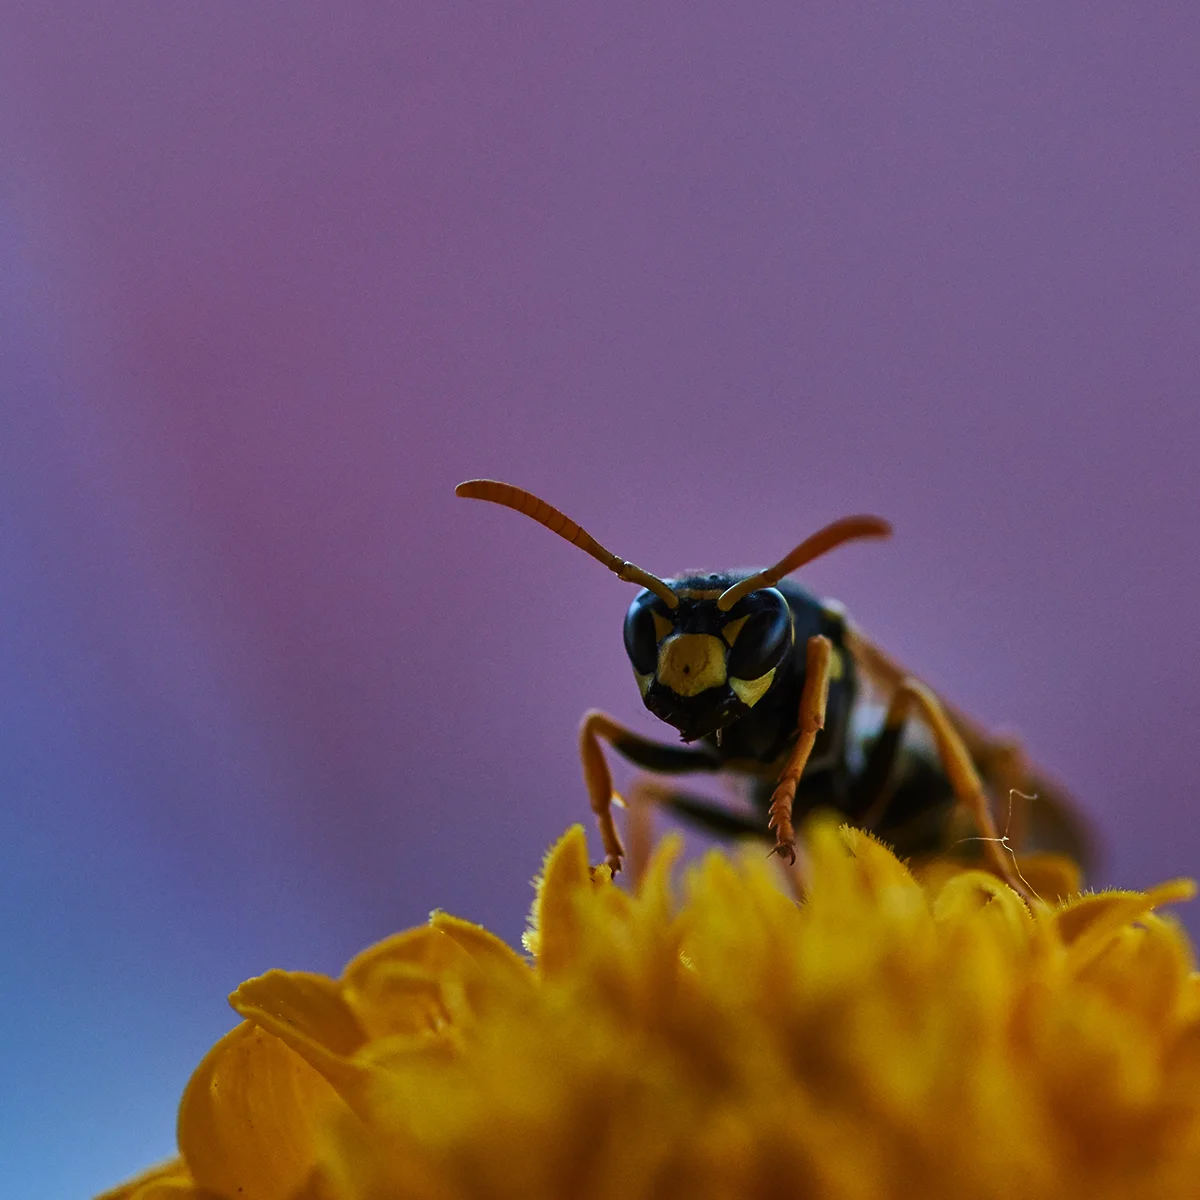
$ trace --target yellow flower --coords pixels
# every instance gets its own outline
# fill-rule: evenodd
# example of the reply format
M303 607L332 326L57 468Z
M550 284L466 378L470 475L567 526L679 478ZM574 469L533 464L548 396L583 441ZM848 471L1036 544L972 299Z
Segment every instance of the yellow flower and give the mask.
M179 1116L180 1159L107 1194L106 1200L437 1200L446 1198L645 1197L981 1198L1192 1198L1200 1194L1200 985L1184 933L1152 909L1192 895L1185 881L1142 892L1108 892L1030 908L990 874L940 871L919 882L887 849L862 832L818 821L807 831L809 894L801 905L781 893L767 863L712 854L686 875L681 901L670 886L675 842L662 844L635 896L613 886L605 869L589 870L583 831L572 828L547 857L526 942L531 963L481 928L439 913L425 927L394 936L353 959L340 980L275 970L247 982L230 999L245 1021L212 1048L186 1088Z

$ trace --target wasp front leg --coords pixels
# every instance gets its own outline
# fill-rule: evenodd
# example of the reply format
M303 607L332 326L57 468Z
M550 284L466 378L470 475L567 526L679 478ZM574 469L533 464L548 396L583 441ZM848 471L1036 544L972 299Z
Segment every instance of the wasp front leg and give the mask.
M795 863L795 834L792 822L793 807L797 788L814 746L818 734L824 726L832 662L832 645L827 637L816 635L808 639L806 653L806 674L800 702L797 740L790 753L774 790L769 811L768 828L776 834L774 852L787 859L790 865Z
M580 756L591 808L596 817L606 856L606 863L614 873L620 871L625 851L612 814L612 801L622 802L614 791L612 776L601 745L602 738L631 763L650 770L672 773L716 770L721 766L719 757L705 749L667 746L645 738L628 729L600 710L590 710L584 715L580 728Z

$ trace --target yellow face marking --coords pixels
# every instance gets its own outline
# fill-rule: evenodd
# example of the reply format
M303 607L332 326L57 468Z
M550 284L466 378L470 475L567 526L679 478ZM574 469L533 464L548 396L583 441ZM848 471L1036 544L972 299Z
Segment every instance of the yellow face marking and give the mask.
M674 628L673 623L667 618L661 615L656 610L650 609L655 629L656 642L660 642L672 632Z
M728 623L721 630L722 635L726 642L732 647L742 628L749 618L749 614Z
M749 707L753 707L769 688L775 676L776 668L772 668L765 674L753 680L745 680L734 677L728 678L729 685L741 701Z
M726 682L725 645L719 638L708 634L678 634L664 640L659 646L657 675L658 681L679 695L689 697Z
M844 664L843 655L837 647L833 647L832 652L829 671L829 676L830 680L836 680L841 678L844 673Z
M635 671L635 676L641 696L645 697L655 677L653 672L644 674Z

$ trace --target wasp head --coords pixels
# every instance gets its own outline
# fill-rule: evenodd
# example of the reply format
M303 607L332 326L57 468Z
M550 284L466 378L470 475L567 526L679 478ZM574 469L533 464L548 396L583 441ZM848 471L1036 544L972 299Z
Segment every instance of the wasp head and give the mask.
M644 589L629 606L624 625L624 642L646 707L656 716L675 727L686 742L717 733L749 712L774 684L778 668L793 647L793 631L790 611L782 593L772 586L750 591L725 611L717 603L731 582L727 576L692 576L666 582L679 602L672 608L657 593Z
M492 502L519 511L584 551L622 579L644 587L627 612L623 637L645 704L656 716L677 728L686 742L717 733L749 712L773 686L794 639L790 609L775 584L800 567L850 539L887 536L891 526L876 516L843 517L817 530L772 566L745 576L692 576L666 581L612 553L569 517L530 492L495 480L478 479L464 482L455 489L458 496Z

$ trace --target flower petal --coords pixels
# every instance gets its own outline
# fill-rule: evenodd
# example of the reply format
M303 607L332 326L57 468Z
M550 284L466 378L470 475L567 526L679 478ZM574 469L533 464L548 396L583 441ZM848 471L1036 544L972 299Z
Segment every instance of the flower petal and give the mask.
M1078 864L1064 855L1044 852L1017 855L1017 870L1034 894L1047 903L1056 903L1078 894L1082 885L1082 874Z
M463 955L463 951L439 929L426 925L387 938L353 958L343 973L341 983L344 997L372 1038L399 1036L412 1037L437 1031L449 1020L442 993L442 977Z
M536 955L539 972L547 976L566 969L575 959L579 943L579 920L574 901L575 892L589 884L590 878L585 834L581 825L575 825L553 846L546 856L525 940L526 947Z
M352 1107L361 1108L371 1075L369 1067L354 1060L354 1055L367 1044L367 1037L350 1006L343 997L338 983L325 977L306 973L272 970L241 985L229 998L230 1005L240 1014L282 1041L320 1073Z
M534 913L534 967L481 928L443 914L356 957L340 980L276 971L243 985L232 999L254 1021L224 1038L190 1083L181 1112L180 1141L189 1171L172 1164L120 1191L118 1200L434 1200L685 1195L692 1200L771 1194L859 1200L888 1196L1117 1200L1193 1200L1200 1171L1200 980L1181 927L1151 909L1190 894L1191 884L1027 904L996 877L958 862L923 868L920 881L876 839L820 819L807 827L806 898L797 904L763 857L711 855L687 874L681 902L672 883L673 846L661 845L638 889L615 888L607 870L589 870L583 830L573 829L548 853ZM1073 886L1068 872L1049 864L1046 891Z
M529 995L534 985L534 974L529 964L502 941L481 927L443 913L435 913L431 918L431 926L457 948L459 956L451 970L443 974L443 1001L452 1021L465 1027L467 1023L486 1018L495 1011L496 1006Z
M372 1038L418 1039L441 1034L451 1026L468 1024L497 998L532 986L533 976L528 964L498 938L476 925L435 911L429 925L388 939L353 959L344 972L341 985L344 997Z
M199 1187L192 1178L191 1174L183 1160L178 1158L149 1169L121 1185L98 1196L95 1200L221 1200L213 1194Z
M430 919L430 925L439 932L447 936L477 964L482 968L504 974L514 982L525 982L529 976L528 964L501 939L483 927L442 912L435 912Z
M1197 889L1191 880L1182 879L1167 882L1145 892L1113 891L1083 896L1069 902L1054 914L1055 927L1064 944L1068 945L1071 965L1078 971L1100 953L1116 932L1157 907L1190 899Z
M1175 922L1148 912L1138 917L1138 926L1120 929L1081 974L1081 979L1104 990L1116 1005L1141 1015L1144 1020L1160 1027L1167 1027L1181 1016L1190 1016L1179 1011L1185 1002L1186 984L1194 969L1194 963L1186 937Z
M302 972L271 970L240 985L229 998L230 1004L240 1014L271 1030L286 1041L290 1038L316 1043L339 1057L349 1057L364 1044L367 1038L353 1011L343 998L339 984L325 976Z
M934 904L934 915L937 920L960 920L987 913L984 918L989 924L996 922L1003 927L1015 944L1023 945L1028 943L1032 920L1030 912L1016 892L996 876L981 870L968 870L950 878L937 894Z
M317 1131L330 1113L346 1109L328 1081L288 1046L253 1023L244 1022L222 1038L204 1058L186 1087L179 1111L178 1138L182 1156L198 1186L228 1200L285 1200L309 1177L318 1160Z

